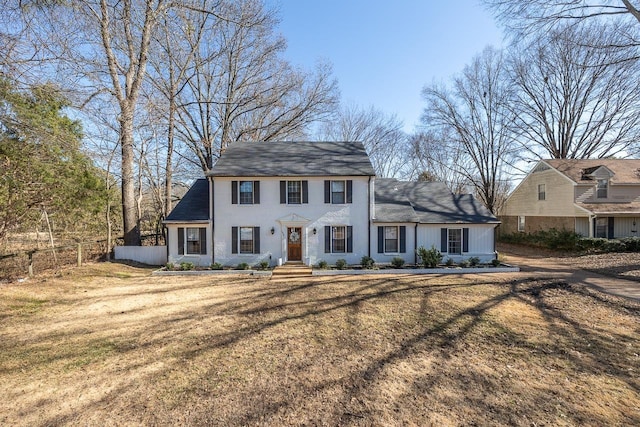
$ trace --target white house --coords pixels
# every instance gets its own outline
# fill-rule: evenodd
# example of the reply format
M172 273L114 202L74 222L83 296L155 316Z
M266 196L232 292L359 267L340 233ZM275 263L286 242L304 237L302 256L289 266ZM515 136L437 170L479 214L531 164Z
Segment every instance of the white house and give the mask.
M197 265L208 265L215 262L231 266L243 263L254 265L264 260L275 266L278 262L299 262L309 265L317 264L321 259L333 265L338 259L344 259L350 264L358 264L363 256L370 256L380 263L388 263L395 257L402 257L409 263L416 263L416 248L435 246L446 256L458 260L476 256L485 261L495 258L494 229L500 222L470 195L453 195L440 183L402 182L390 179L377 179L363 145L355 142L237 142L229 146L205 179L198 180L166 219L165 224L168 230L168 260L173 263L192 262Z

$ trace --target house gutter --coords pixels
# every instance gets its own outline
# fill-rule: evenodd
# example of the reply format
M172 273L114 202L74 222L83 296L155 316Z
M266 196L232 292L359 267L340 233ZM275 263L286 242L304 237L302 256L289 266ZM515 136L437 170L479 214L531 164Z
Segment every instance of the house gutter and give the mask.
M214 181L213 177L209 176L209 198L210 204L209 221L211 228L211 240L210 244L211 256L211 261L212 265L215 261L214 256L215 227L214 229L214 216L213 218L214 212Z
M417 222L415 223L414 232L414 264L418 265L417 264L418 262L417 249L418 240L417 237L418 227L419 223Z

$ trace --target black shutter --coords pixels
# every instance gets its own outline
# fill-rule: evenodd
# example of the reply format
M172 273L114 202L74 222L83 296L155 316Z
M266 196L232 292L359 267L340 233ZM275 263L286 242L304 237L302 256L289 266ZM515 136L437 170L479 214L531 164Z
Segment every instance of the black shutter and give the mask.
M378 226L378 232L377 230L378 236L378 250L377 248L378 253L384 253L384 227L382 226Z
M287 186L286 181L280 181L280 204L286 204L286 196Z
M462 251L465 252L469 252L469 228L463 228L462 245Z
M352 180L347 180L346 183L346 203L352 203Z
M255 227L253 228L254 248L254 254L259 254L260 252L260 227Z
M609 239L613 239L615 237L614 234L614 217L609 217L608 220L608 232L607 236Z
M202 255L206 255L207 251L207 247L206 228L200 228L200 254Z
M231 184L232 190L231 188L232 194L232 204L238 204L238 181L232 181Z
M353 230L352 232L353 227L351 226L347 226L346 229L347 234L346 239L347 240L346 244L347 248L346 252L348 253L352 253L353 251Z
M400 231L399 242L400 249L400 253L406 253L406 226L401 226L399 227Z
M441 248L440 252L443 253L447 253L447 241L448 233L447 228L441 228Z
M232 227L232 254L237 254L238 252L238 227Z
M260 181L254 181L253 185L254 199L254 204L260 204Z
M181 228L178 228L178 254L180 255L184 255L184 228L179 227Z
M326 226L324 227L325 239L325 253L331 253L331 228L330 226Z
M325 180L324 183L324 203L331 203L331 183L329 180Z
M302 183L302 203L307 204L308 204L308 182L307 180L303 180Z

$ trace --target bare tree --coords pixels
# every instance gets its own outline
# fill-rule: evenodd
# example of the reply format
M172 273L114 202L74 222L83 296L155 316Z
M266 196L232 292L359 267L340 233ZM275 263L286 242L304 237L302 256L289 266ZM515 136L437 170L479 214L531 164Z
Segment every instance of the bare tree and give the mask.
M511 113L509 107L513 94L506 77L506 71L502 52L488 47L465 68L461 76L455 78L451 89L437 85L425 87L422 94L427 103L422 119L423 124L427 130L449 135L451 139L443 142L442 150L452 150L464 161L451 166L474 187L477 195L489 210L497 212L504 194L505 181L503 175L509 163L513 141Z
M532 34L544 34L555 27L579 24L586 22L598 21L614 30L620 36L615 44L602 44L597 47L609 49L615 49L624 51L624 60L636 60L640 58L636 49L640 44L640 2L636 0L542 0L483 0L484 4L494 11L498 20L503 23L516 39L525 38ZM579 45L583 41L575 40Z
M632 151L640 136L640 92L636 79L628 77L638 75L638 62L620 61L622 54L614 49L602 49L597 46L617 39L604 25L592 24L559 28L541 37L526 48L515 49L510 69L518 94L513 104L514 112L513 117L521 134L520 139L525 152L533 156L557 158L587 158L625 155Z
M469 158L464 155L464 150L457 149L443 149L451 139L453 138L441 132L447 132L447 129L438 129L438 132L432 130L419 132L411 136L411 164L413 171L414 178L424 181L437 181L444 182L451 191L456 194L462 194L470 184L464 174L460 173L461 168L465 170L463 162L468 162Z
M205 171L209 170L230 142L240 141L294 140L305 135L310 124L325 118L334 110L338 100L337 84L328 65L322 63L312 72L297 70L280 57L286 46L285 40L273 33L277 20L273 11L265 8L262 2L255 0L244 0L237 2L224 2L220 8L230 20L214 22L203 28L205 43L195 53L194 60L184 87L179 94L176 131L178 136L194 153L201 168Z
M334 120L324 123L317 135L317 139L324 139L344 141L359 141L363 143L369 155L375 171L378 176L385 177L406 177L410 172L409 163L407 157L409 153L409 145L408 136L403 130L403 123L394 115L389 115L373 107L361 108L354 105L349 105L341 109Z
M164 0L88 0L81 2L59 2L37 1L26 3L12 9L19 11L20 21L33 42L21 44L27 50L22 56L34 55L32 60L38 60L40 75L54 75L63 86L91 94L84 102L89 102L95 97L110 96L117 101L118 143L121 154L121 174L122 202L125 245L140 245L140 234L136 212L135 185L135 146L134 129L137 105L141 89L146 79L149 51L160 21L171 9L182 8L213 14L206 0L183 0L176 2Z

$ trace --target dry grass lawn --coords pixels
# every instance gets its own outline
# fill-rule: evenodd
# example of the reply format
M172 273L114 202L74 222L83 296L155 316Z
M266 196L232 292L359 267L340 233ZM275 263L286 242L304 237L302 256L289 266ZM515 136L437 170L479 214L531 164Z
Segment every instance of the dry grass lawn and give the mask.
M284 282L234 276L152 277L149 270L117 264L92 264L48 277L0 286L0 424L5 425L404 425L581 425L640 425L640 304L557 281L528 279L521 275L357 277L333 277Z

